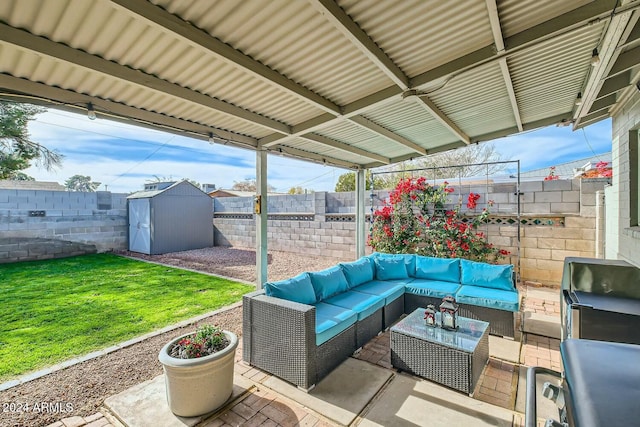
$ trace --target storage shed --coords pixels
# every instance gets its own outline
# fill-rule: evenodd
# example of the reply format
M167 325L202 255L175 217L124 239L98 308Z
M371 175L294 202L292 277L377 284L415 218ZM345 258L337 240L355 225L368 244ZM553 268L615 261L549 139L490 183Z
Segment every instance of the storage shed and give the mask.
M186 180L173 183L159 183L154 190L141 191L128 196L129 250L146 254L161 254L213 246L213 206L211 197Z

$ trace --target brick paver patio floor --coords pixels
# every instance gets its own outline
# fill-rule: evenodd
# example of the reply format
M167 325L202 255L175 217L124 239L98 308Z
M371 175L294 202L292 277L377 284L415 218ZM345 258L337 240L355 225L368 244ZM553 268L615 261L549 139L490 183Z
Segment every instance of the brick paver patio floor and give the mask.
M236 354L236 372L258 384L233 402L224 411L198 425L203 427L258 426L298 426L321 427L336 425L318 414L285 397L278 394L261 385L269 374L241 363L242 348L240 344ZM484 371L473 396L476 399L514 411L518 381L519 370L531 366L540 366L558 371L562 369L559 351L560 340L524 333L520 355L520 363L515 363L491 357ZM387 369L392 369L390 351L390 334L387 330L369 342L354 357L377 365ZM559 317L559 303L556 289L535 288L536 298L526 298L526 286L523 309ZM106 409L85 418L77 416L63 419L48 427L123 427Z

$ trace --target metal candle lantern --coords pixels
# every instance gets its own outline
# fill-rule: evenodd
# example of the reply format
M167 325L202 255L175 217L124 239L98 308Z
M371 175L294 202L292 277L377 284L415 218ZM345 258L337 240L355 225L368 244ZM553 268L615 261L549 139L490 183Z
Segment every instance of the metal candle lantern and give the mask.
M439 308L441 315L441 324L442 328L454 330L458 328L457 322L457 318L458 306L453 296L448 296L443 298L442 302Z
M426 325L429 326L433 327L437 326L436 319L436 313L435 306L431 304L429 304L425 310L425 316L424 318L426 322Z

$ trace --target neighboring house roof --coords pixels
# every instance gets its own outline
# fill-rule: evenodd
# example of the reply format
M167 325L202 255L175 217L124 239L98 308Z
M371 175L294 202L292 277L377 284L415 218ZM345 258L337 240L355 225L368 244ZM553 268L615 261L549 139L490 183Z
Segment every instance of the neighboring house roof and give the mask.
M594 167L598 163L602 161L610 163L612 160L612 156L611 152L610 152L561 164L555 165L554 175L562 179L570 179L575 176L578 169L587 170ZM550 174L550 167L542 168L524 172L520 174L521 179L542 179Z
M62 191L66 191L66 188L62 185L56 182L29 181L15 180L0 180L0 189L30 190Z
M248 197L253 195L256 193L241 191L228 190L220 189L216 189L216 190L209 192L208 193L210 197Z

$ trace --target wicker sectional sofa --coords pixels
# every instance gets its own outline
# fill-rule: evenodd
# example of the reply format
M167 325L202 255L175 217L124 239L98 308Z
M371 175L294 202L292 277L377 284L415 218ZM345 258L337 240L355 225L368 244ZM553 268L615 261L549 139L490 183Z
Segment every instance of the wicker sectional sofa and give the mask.
M459 304L459 315L490 322L490 334L515 337L515 322L519 307L520 298L514 283L512 265L494 265L458 259L444 259L402 254L398 255L376 253L348 263L343 263L319 272L306 272L287 280L266 283L263 289L243 296L243 360L306 390L310 389L343 361L372 338L395 322L401 315L431 304L438 306L444 296L453 295Z

